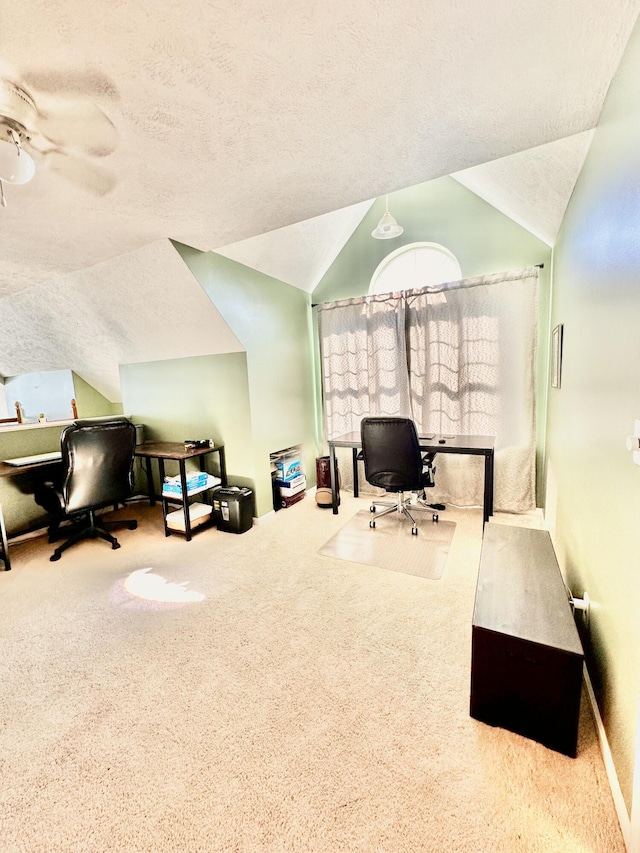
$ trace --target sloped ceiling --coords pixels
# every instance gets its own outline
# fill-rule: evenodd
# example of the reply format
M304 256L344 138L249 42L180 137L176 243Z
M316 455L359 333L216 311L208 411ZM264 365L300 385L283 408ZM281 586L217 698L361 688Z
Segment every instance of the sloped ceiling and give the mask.
M0 346L0 373L5 376L48 370L72 369L111 401L121 401L118 365L174 358L243 351L242 346L169 241L159 241L105 263L93 266L79 275L62 276L53 282L33 286L2 302L0 314L0 341L11 341L11 347Z
M545 162L539 148L595 128L606 93L640 9L640 0L539 0L534 4L495 0L489 6L472 0L351 0L326 0L322 3L251 0L237 4L211 0L115 0L109 3L81 4L76 0L23 0L2 17L2 75L28 90L40 111L31 150L37 165L36 177L24 186L4 185L7 207L0 209L0 373L10 374L70 367L113 400L118 363L201 354L210 348L196 333L167 335L169 317L193 330L194 317L211 331L218 321L213 308L168 244L170 238L202 250L215 250L311 291L373 198L452 173L481 189L478 174L467 171L488 163L483 187L512 184L516 175L506 158L534 149L539 184L495 200L514 209L535 198L545 209L538 227L550 237L558 213L541 189L555 187L555 178L540 171ZM237 346L230 331L220 331L216 352ZM238 243L269 233L249 248ZM284 228L296 225L293 243ZM176 301L176 287L190 303Z
M372 200L275 230L216 250L221 254L305 291L311 293L370 208L373 202Z
M207 251L441 176L465 169L593 128L640 7L640 0L539 0L534 4L494 0L489 7L474 0L351 0L326 0L322 3L251 0L241 3L200 0L114 0L110 3L80 4L75 0L29 0L13 5L2 21L2 54L6 73L29 90L42 114L40 125L50 134L32 183L6 187L8 207L2 210L0 292L7 295L55 276L81 270L159 239L171 238ZM112 133L94 135L97 109L107 115Z
M593 137L594 131L585 132L453 174L454 178L549 245L554 245L566 209Z
M553 246L569 201L595 131L585 132L453 174L453 178L548 244ZM312 292L371 206L371 201L248 239L215 251L306 291Z

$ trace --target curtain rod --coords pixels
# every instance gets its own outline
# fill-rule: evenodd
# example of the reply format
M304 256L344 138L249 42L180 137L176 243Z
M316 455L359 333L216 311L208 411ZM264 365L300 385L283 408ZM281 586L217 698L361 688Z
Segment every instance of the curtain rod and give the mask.
M543 269L544 267L544 263L541 263L533 265L536 268ZM311 308L319 307L317 306L321 303L319 303L311 303Z

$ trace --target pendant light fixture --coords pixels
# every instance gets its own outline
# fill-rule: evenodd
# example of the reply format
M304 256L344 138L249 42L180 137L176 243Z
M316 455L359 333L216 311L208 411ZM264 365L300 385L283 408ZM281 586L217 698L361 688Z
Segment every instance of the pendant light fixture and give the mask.
M395 218L389 213L388 204L388 193L385 198L385 213L378 223L376 227L372 232L372 237L379 239L390 239L399 236L403 233L404 228L398 224Z

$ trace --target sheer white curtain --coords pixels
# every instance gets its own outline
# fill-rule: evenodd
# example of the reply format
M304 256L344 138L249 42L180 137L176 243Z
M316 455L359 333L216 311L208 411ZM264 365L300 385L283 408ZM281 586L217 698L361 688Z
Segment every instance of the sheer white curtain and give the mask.
M535 424L538 280L537 267L520 271L481 277L419 291L407 292L407 341L412 411L419 432L468 435L489 435L495 437L495 509L519 512L535 508ZM442 500L465 505L482 502L483 460L440 454L437 459L437 489Z
M391 415L410 416L409 383L407 364L405 318L407 304L401 294L386 294L319 305L318 314L326 438L330 439L354 431L359 432L361 419L366 416Z
M327 440L358 429L365 415L396 415L412 417L421 433L492 435L496 440L494 510L520 512L535 508L535 383L537 336L537 267L477 278L399 294L372 296L319 306L318 314L326 436ZM468 506L482 503L483 459L440 453L437 458L436 488L429 494L434 499ZM349 487L349 465L343 456L342 469L343 484Z

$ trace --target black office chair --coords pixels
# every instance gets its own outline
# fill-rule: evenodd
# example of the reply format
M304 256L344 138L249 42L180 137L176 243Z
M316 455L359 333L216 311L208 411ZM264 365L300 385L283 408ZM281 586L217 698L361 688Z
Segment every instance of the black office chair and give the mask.
M398 510L412 521L412 534L417 535L418 529L412 511L431 512L433 521L438 522L438 512L426 502L425 489L435 486L434 452L422 456L414 422L408 418L388 417L368 417L361 421L361 440L366 480L371 484L397 494L396 501L373 498L370 511L379 517ZM415 503L403 496L405 492L420 494ZM376 521L373 517L370 521L370 528L376 528ZM381 512L377 512L377 505L387 507Z
M106 521L96 516L96 511L110 505L124 504L132 491L134 479L133 471L136 436L135 426L126 418L117 417L109 420L78 420L63 430L61 436L62 466L58 480L46 482L37 488L34 496L37 503L45 508L53 517L49 527L49 542L55 542L60 536L59 526L63 520L70 519L72 535L50 557L51 561L59 560L63 551L83 539L99 537L111 543L112 549L121 547L116 538L107 532L107 528L124 525L131 529L137 528L137 520Z

